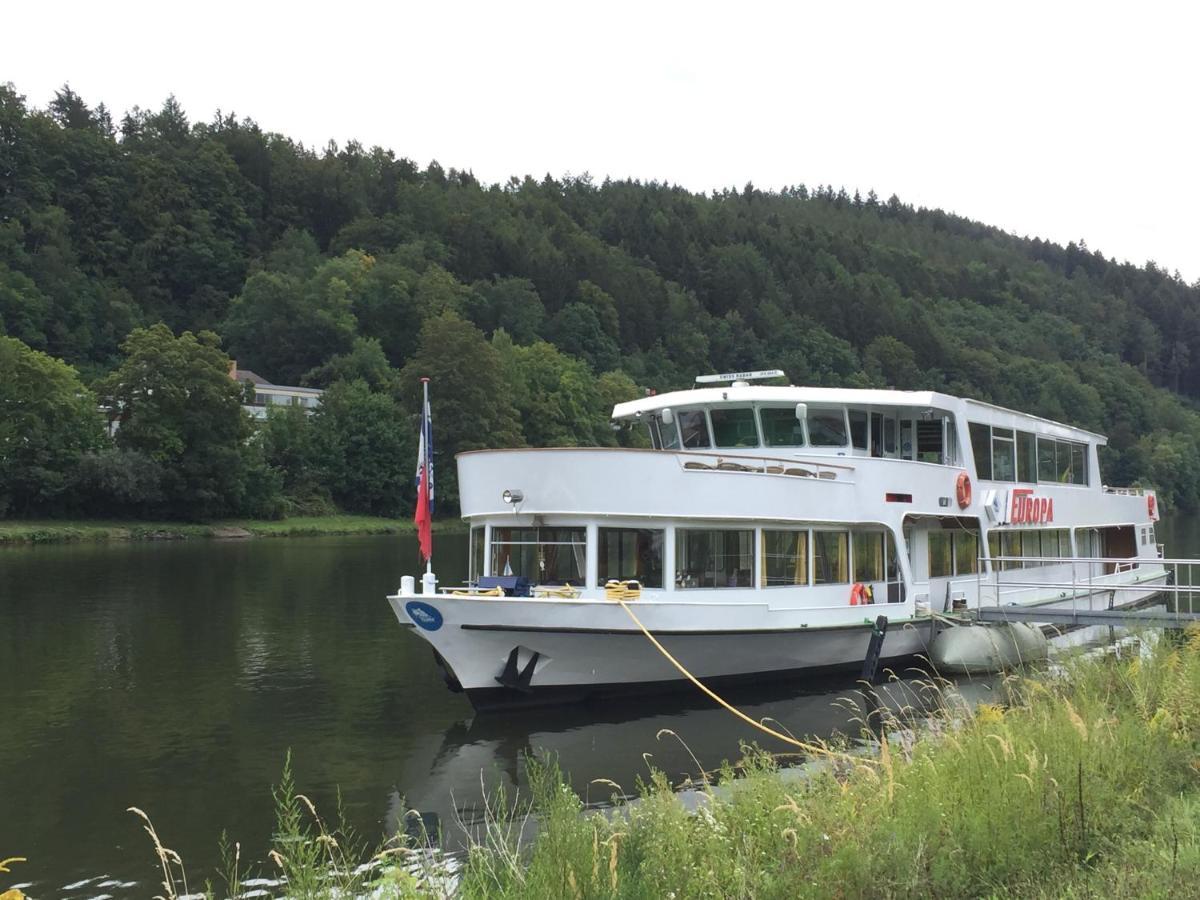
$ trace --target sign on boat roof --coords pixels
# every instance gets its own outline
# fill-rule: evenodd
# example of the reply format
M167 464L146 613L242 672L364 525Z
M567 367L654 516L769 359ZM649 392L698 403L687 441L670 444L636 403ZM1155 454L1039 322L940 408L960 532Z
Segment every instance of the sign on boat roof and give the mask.
M748 382L752 380L760 380L786 377L785 373L778 369L762 370L696 376L695 384L708 384L724 382L733 382L735 386L739 382Z

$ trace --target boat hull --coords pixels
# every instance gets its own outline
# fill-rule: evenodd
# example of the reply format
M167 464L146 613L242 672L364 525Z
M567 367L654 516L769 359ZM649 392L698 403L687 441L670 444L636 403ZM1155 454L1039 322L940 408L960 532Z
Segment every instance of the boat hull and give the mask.
M434 595L388 598L399 621L433 645L451 684L461 686L476 709L576 702L585 698L692 688L685 675L650 641L617 603L491 599ZM661 644L686 669L708 685L790 680L841 670L861 670L873 631L874 615L886 611L886 606L867 608L858 623L820 627L771 627L754 622L756 609L733 603L726 608L678 609L675 603L636 604L637 613ZM894 623L885 636L881 658L885 665L923 653L930 637L930 621L918 625ZM436 618L421 613L426 607L436 612Z

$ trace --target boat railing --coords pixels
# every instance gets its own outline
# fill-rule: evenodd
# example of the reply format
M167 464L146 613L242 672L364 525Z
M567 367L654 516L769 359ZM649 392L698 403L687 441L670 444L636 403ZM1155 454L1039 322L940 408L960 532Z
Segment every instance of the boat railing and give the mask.
M850 475L855 471L853 466L823 462L810 459L791 459L761 456L751 456L696 452L680 452L675 457L684 472L710 472L739 473L813 479L849 483Z
M991 556L991 573L984 572L984 559L980 559L976 576L979 606L998 606L1070 600L1073 613L1086 600L1086 609L1093 609L1096 595L1106 596L1108 609L1161 593L1179 613L1190 613L1200 605L1200 559L1085 557L1041 557ZM1061 566L1059 577L1025 577L1031 567ZM1065 570L1069 565L1070 573L1067 578Z
M1145 496L1150 489L1135 487L1117 487L1104 485L1102 489L1104 493L1109 494L1133 496Z

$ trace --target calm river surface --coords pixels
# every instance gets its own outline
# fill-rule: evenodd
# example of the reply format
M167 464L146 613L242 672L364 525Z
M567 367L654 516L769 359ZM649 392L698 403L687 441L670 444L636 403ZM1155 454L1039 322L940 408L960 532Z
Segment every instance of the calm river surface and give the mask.
M28 856L0 885L25 884L31 897L150 896L160 880L151 847L129 805L147 810L165 844L182 854L193 886L215 878L220 834L242 843L243 859L262 860L273 825L272 789L290 749L297 786L331 817L339 786L349 820L372 843L393 832L406 804L447 827L476 816L482 786L524 787L523 757L534 749L554 751L579 793L601 801L612 789L589 781L609 777L631 791L648 770L642 752L676 780L696 770L687 750L659 729L676 731L706 767L737 756L739 741L755 739L751 729L692 695L477 718L465 699L446 690L424 641L398 626L383 596L417 568L415 538L386 536L0 548L0 856ZM838 729L857 731L843 701L855 696L852 677L809 687L730 695L756 717L772 716L794 733L828 734ZM466 535L436 537L435 561L444 584L465 578ZM1158 534L1172 556L1200 555L1200 522L1162 522Z

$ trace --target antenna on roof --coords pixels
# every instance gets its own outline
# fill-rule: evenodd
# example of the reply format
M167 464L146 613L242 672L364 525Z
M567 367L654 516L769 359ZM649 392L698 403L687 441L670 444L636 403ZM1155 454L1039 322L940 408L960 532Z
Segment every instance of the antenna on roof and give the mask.
M764 370L726 373L698 376L695 380L695 384L710 384L722 382L732 382L735 387L746 386L749 381L785 377L783 370L774 369Z

